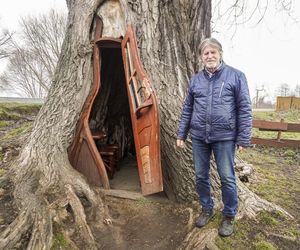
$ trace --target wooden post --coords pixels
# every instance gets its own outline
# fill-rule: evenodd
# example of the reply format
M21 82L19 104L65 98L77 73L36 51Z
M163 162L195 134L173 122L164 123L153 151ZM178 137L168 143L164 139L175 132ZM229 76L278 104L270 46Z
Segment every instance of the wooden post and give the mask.
M277 141L280 142L281 136L282 131L278 131L277 137ZM284 121L284 119L281 119L280 122L283 123Z

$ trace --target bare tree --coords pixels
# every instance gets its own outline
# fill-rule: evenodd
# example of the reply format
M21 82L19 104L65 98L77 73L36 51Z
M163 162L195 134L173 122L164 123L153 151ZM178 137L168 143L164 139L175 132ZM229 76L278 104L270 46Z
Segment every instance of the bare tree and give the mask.
M278 94L281 96L289 96L290 94L290 87L287 83L283 83L279 86L278 90Z
M132 23L135 27L141 60L156 90L160 103L162 162L164 172L165 190L168 195L179 201L190 201L196 198L194 183L194 172L191 156L191 144L189 140L186 149L182 151L175 150L175 133L187 86L187 79L201 67L198 57L200 41L210 35L211 0L192 1L188 0L160 1L156 0L122 0L118 1L114 0L66 0L69 11L67 30L61 53L48 96L35 121L32 132L13 167L13 182L15 186L14 197L20 212L14 222L5 229L0 238L0 248L9 249L21 242L26 242L27 249L51 249L54 228L65 228L64 236L76 250L78 241L87 249L98 249L95 234L104 230L103 219L109 216L101 197L69 163L67 150L72 142L77 122L91 88L93 68L92 63L94 17L98 15L103 20L104 26L103 34L110 30L109 36L120 38L119 30L111 29L112 23L116 25L125 33L122 28ZM257 212L263 209L271 210L280 208L262 199L250 191L246 186L239 182L240 216L255 216ZM219 184L215 165L212 160L212 182L216 200L220 200ZM191 249L195 245L199 246L200 237L188 235L192 240L187 240L183 248ZM120 18L116 24L111 15L115 10ZM206 230L193 230L191 234L201 234ZM105 12L102 8L109 6ZM119 232L118 237L123 237ZM74 238L75 232L79 232Z
M294 91L296 97L300 97L300 84L297 84Z
M255 1L239 0L226 1L218 0L213 0L212 3L213 4L212 29L213 32L220 32L218 25L222 23L222 27L227 26L226 32L231 39L232 39L240 27L245 24L255 26L262 22L265 18L270 12L277 13L281 13L290 21L294 23L298 23L299 21L293 11L293 0L276 0L272 1L254 0Z
M45 97L50 87L62 45L66 24L66 18L65 13L59 13L52 8L47 14L43 14L37 17L33 17L29 16L22 18L20 23L22 30L20 37L12 42L13 50L8 60L8 64L7 68L1 77L1 81L5 88L16 93L30 97L40 98Z
M10 46L10 41L11 43L13 33L9 32L8 29L2 28L0 28L0 60L9 56Z

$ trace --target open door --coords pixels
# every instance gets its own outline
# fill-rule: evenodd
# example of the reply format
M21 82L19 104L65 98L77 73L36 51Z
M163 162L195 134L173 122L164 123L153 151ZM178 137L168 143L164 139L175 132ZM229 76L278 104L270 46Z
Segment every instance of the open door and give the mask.
M134 139L136 151L136 155L141 185L142 194L146 195L162 191L163 187L161 166L160 145L160 130L158 107L154 90L143 68L138 55L137 46L134 30L132 26L129 26L121 45L126 78L126 86L128 95Z

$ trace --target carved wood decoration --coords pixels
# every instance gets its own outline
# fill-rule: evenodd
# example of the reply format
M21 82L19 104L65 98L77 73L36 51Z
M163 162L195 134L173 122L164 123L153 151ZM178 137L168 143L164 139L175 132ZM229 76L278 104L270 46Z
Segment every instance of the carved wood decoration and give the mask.
M126 79L126 84L131 113L131 118L135 144L138 167L142 191L143 195L159 192L163 190L160 151L160 141L159 118L158 107L154 90L143 68L138 55L137 45L134 31L132 26L129 26L122 42L123 63L124 63Z

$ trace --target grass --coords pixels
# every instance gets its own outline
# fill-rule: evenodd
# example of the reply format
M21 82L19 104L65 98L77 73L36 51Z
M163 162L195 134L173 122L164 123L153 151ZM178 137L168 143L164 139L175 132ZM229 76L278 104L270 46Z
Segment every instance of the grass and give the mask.
M136 202L138 205L145 206L152 203L153 202L148 199L143 197L136 199Z
M274 121L278 122L282 119L284 119L284 122L291 123L300 123L300 112L297 110L292 110L294 111L276 112L275 111L261 112L259 111L253 112L253 119L256 119L270 121ZM270 131L259 131L259 129L253 127L252 132L252 136L255 137L267 139L276 139L277 137L278 132ZM285 132L281 132L281 139L285 139L300 140L300 133Z
M33 104L15 103L0 103L0 120L4 121L5 120L17 120L21 118L25 115L37 114L37 113L41 107L41 104Z
M265 224L263 225L271 226L278 225L279 222L278 219L274 216L275 215L268 212L264 211L260 213L260 219L261 223ZM277 213L274 214L277 215ZM281 214L280 215L281 217Z
M257 250L281 249L282 245L277 245L269 236L267 232L275 232L279 235L289 236L293 238L299 237L299 231L297 226L292 224L290 220L285 216L278 212L269 212L263 211L257 216L256 220L244 219L235 222L235 229L234 234L229 237L223 237L217 236L215 243L220 250L242 250L246 249ZM209 224L205 227L211 227L208 225L215 223L215 219ZM218 224L213 227L218 228L219 224ZM279 244L285 244L280 242L279 242ZM216 220L220 223L219 219Z
M5 222L4 218L0 215L0 225L6 224L5 223Z
M217 237L216 244L221 250L238 249L264 250L281 249L299 249L300 243L299 221L298 219L299 215L298 208L300 204L300 170L300 148L284 148L280 149L264 146L257 146L254 148L250 148L241 152L238 156L248 163L252 164L256 178L248 185L249 189L261 197L282 207L296 218L291 219L279 212L272 212L262 211L254 220L244 219L235 222L235 232L231 237L225 238ZM300 123L300 111L292 111L290 112L254 112L254 119L259 119L271 121L279 121L283 118L285 122L294 123ZM277 132L259 131L253 128L253 135L262 138L277 138ZM291 139L300 139L300 133L286 133L282 132L282 138ZM214 221L214 227L218 228L220 222L218 218ZM272 233L279 236L272 237Z
M2 177L6 172L6 170L1 168L0 169L0 177Z
M261 146L259 147L245 150L239 154L240 158L253 165L257 179L253 184L249 186L250 189L267 200L279 204L288 208L293 208L295 201L295 197L300 196L300 188L299 181L300 177L299 160L300 160L299 149L275 149Z
M53 244L51 248L51 250L70 249L73 249L70 243L69 244L62 233L59 233L54 236Z
M8 127L11 123L8 121L0 120L0 128Z
M224 238L224 237L217 236L215 243L219 249L223 250L248 249L244 247L250 246L249 245L249 235L251 228L247 221L236 221L235 224L235 231L233 235L229 237ZM218 228L221 222L221 219L217 226L214 228Z
M262 241L257 242L254 246L254 249L257 250L272 250L276 249L271 243L267 242L262 240Z
M0 161L2 161L3 157L2 147L0 147Z
M281 119L284 119L284 122L293 123L300 123L300 114L299 110L293 110L291 111L281 111L283 112L269 111L263 112L257 111L253 112L253 118L256 119L269 121L273 121L280 122Z
M1 138L2 140L11 139L21 134L26 132L30 129L31 129L33 122L26 122L21 125L21 126L16 128L9 131Z
M15 113L11 113L6 110L7 109L0 108L0 120L17 120L21 118L21 116Z
M8 103L0 103L0 109L4 109L8 111L17 113L22 114L28 114L37 113L41 107L42 106L41 104L21 103L15 103L12 102Z

